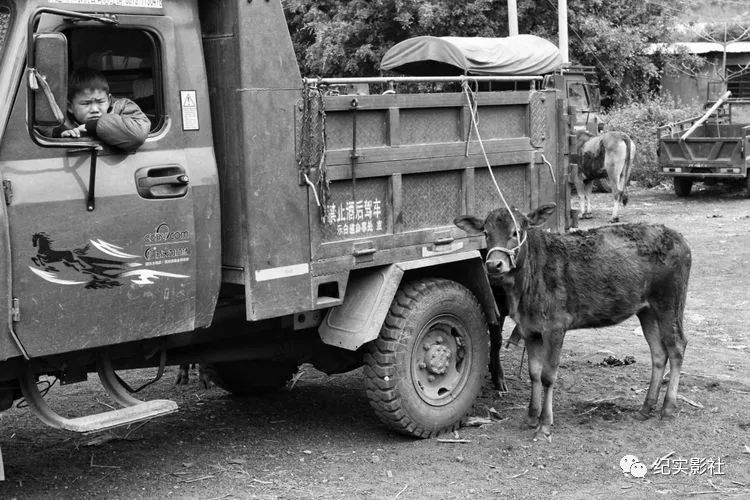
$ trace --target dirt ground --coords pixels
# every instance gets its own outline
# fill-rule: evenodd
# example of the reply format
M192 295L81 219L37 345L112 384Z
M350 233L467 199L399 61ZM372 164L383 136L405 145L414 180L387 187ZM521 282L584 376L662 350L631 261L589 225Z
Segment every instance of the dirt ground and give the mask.
M535 442L523 419L530 391L521 347L502 351L511 391L503 395L486 387L476 405L475 415L490 420L479 427L465 427L455 434L440 437L467 441L413 440L389 432L380 424L366 402L361 371L329 377L308 367L292 388L263 398L236 399L215 387L203 391L196 382L175 388L176 367L144 393L145 398L172 398L179 403L180 412L128 429L85 437L47 428L22 408L0 413L0 439L6 478L0 485L0 498L102 498L297 499L592 498L750 497L750 335L747 324L750 314L750 203L740 192L717 187L694 192L689 199L678 199L670 189L633 190L623 220L663 223L683 232L692 248L693 263L685 321L689 341L680 389L680 411L675 421L637 421L633 417L644 397L650 371L648 350L635 318L613 328L570 332L566 340L555 405L555 423L552 442ZM93 376L86 383L53 388L47 397L54 409L69 415L101 410L108 399ZM581 222L584 228L606 223L611 209L609 194L596 194L593 220ZM646 466L629 469L646 473L642 479L620 469L622 458L631 454ZM636 363L619 366L601 364L609 356L620 361L632 356ZM125 375L133 383L146 380L151 372L143 370Z

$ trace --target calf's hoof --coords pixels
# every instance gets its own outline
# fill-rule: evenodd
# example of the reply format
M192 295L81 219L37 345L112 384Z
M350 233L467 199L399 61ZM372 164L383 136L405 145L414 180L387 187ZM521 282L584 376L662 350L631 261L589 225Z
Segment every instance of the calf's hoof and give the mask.
M544 440L551 443L552 439L551 429L545 425L541 425L536 429L533 440L534 442Z
M494 386L496 390L500 393L508 393L509 391L507 384L504 378L499 379L501 380L495 381Z
M527 418L526 423L529 428L532 428L537 429L539 426L539 417L537 416L527 416Z
M633 416L638 420L643 421L647 420L653 416L653 411L655 407L655 401L651 400L646 400L643 404L638 412Z
M662 408L661 413L661 420L671 421L675 419L676 417L676 408L672 407L666 407L666 406Z
M641 411L635 413L633 416L636 420L641 421L645 421L651 418L652 416L650 412L646 413L644 413L642 409Z
M592 214L588 212L584 213L579 217L582 219L589 219L593 218Z
M609 222L610 223L612 224L620 222L619 221L619 217L613 217L615 218L611 218Z

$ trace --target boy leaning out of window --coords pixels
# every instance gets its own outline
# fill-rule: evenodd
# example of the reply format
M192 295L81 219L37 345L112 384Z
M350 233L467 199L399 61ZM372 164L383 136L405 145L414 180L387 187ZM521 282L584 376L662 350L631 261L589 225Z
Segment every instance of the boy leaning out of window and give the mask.
M109 92L109 85L103 74L91 68L79 68L71 75L68 90L68 103L65 123L51 130L51 137L74 138L87 136L99 139L106 144L130 152L134 151L144 143L148 135L151 125L150 121L137 104L126 98L113 98Z

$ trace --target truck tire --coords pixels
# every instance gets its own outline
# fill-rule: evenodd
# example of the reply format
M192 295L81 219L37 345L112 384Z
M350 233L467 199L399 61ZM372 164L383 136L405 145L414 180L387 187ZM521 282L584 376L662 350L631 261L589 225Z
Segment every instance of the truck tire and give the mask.
M483 309L472 292L459 283L444 279L433 278L416 280L402 285L394 299L378 338L370 343L364 358L364 368L366 392L371 406L381 421L396 432L425 439L458 428L471 409L484 381L489 359L488 328Z
M673 180L675 194L679 197L685 197L689 196L693 183L693 179L688 177L674 177Z
M260 395L278 390L285 386L298 369L298 365L292 361L242 360L236 361L217 362L205 367L210 379L220 388L237 396L247 396Z

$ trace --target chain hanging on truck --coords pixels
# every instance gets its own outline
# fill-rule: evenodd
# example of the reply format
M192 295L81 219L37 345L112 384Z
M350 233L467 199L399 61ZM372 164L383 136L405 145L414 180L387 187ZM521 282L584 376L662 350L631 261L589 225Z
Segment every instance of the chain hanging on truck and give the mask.
M308 185L312 188L316 203L320 209L321 220L325 220L330 191L329 181L327 176L325 159L326 151L325 121L326 115L322 90L314 83L306 83L303 89L303 94L301 103L302 119L297 156L300 174Z

